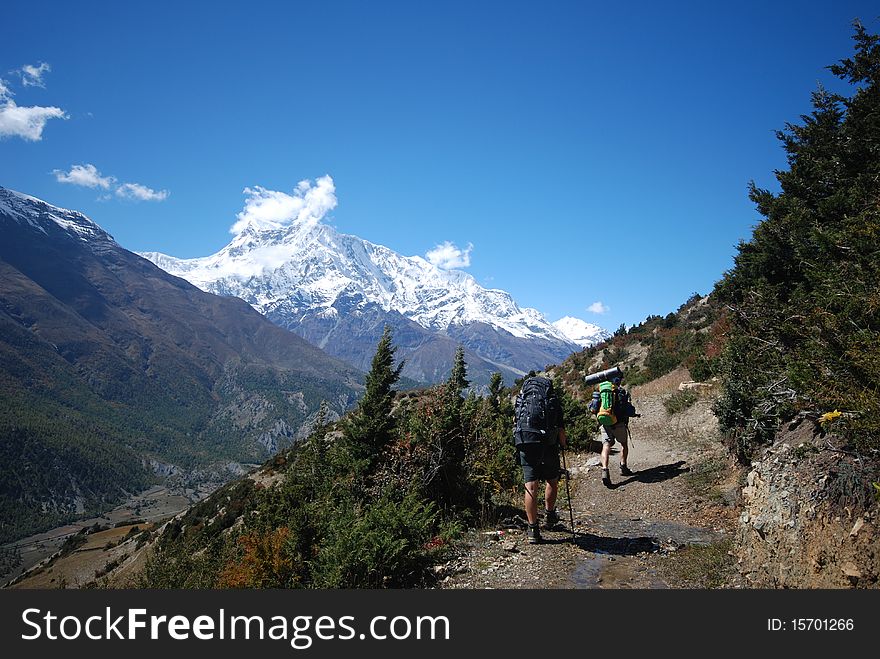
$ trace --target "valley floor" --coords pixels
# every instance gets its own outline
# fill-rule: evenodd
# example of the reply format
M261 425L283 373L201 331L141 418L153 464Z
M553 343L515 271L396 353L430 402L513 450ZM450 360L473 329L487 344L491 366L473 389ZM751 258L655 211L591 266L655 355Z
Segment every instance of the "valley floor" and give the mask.
M52 561L52 565L45 570L38 569L13 586L31 588L75 587L95 579L95 572L101 570L112 559L102 551L95 551L120 535L124 536L131 528L138 526L142 530L171 517L208 495L218 484L211 483L200 486L196 489L172 487L158 485L131 497L127 501L101 516L81 520L4 545L1 549L20 558L10 565L6 573L0 575L0 583L8 584L56 554L68 539L84 530L96 526L107 527L106 531L89 535L89 541L78 548L67 557Z

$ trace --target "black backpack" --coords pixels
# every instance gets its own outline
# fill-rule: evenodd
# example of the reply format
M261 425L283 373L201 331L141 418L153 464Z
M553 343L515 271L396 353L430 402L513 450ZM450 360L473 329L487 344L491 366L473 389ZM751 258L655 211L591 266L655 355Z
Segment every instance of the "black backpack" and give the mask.
M514 410L515 419L514 436L514 444L542 443L552 445L557 442L559 418L561 409L560 404L554 393L551 379L541 377L532 377L525 381L515 401Z
M618 387L614 402L614 413L619 422L627 422L630 417L636 416L636 410L631 401L630 395L623 387Z

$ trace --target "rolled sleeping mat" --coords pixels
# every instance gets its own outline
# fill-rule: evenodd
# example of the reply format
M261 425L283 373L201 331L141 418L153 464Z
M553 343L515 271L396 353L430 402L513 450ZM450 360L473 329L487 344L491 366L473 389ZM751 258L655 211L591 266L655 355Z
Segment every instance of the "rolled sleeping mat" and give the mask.
M618 377L623 378L623 373L619 366L616 366L612 368L585 376L585 383L588 385L594 385L604 381L611 381L613 378Z

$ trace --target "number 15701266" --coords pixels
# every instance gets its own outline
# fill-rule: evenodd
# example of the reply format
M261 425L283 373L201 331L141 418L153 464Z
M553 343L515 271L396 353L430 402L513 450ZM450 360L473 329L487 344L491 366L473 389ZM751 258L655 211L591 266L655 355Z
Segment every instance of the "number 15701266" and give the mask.
M852 631L854 628L854 621L850 618L843 619L827 618L794 618L785 620L776 618L769 618L767 621L767 627L768 631Z

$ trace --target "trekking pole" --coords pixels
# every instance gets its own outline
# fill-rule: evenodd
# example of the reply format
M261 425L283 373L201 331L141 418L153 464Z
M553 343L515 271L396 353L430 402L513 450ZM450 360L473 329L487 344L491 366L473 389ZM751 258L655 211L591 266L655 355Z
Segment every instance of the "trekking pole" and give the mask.
M562 451L563 469L565 473L566 491L570 516L570 527L572 535L572 541L574 542L575 538L575 534L571 499L569 483L569 473L567 469L565 454L565 448L561 447Z

